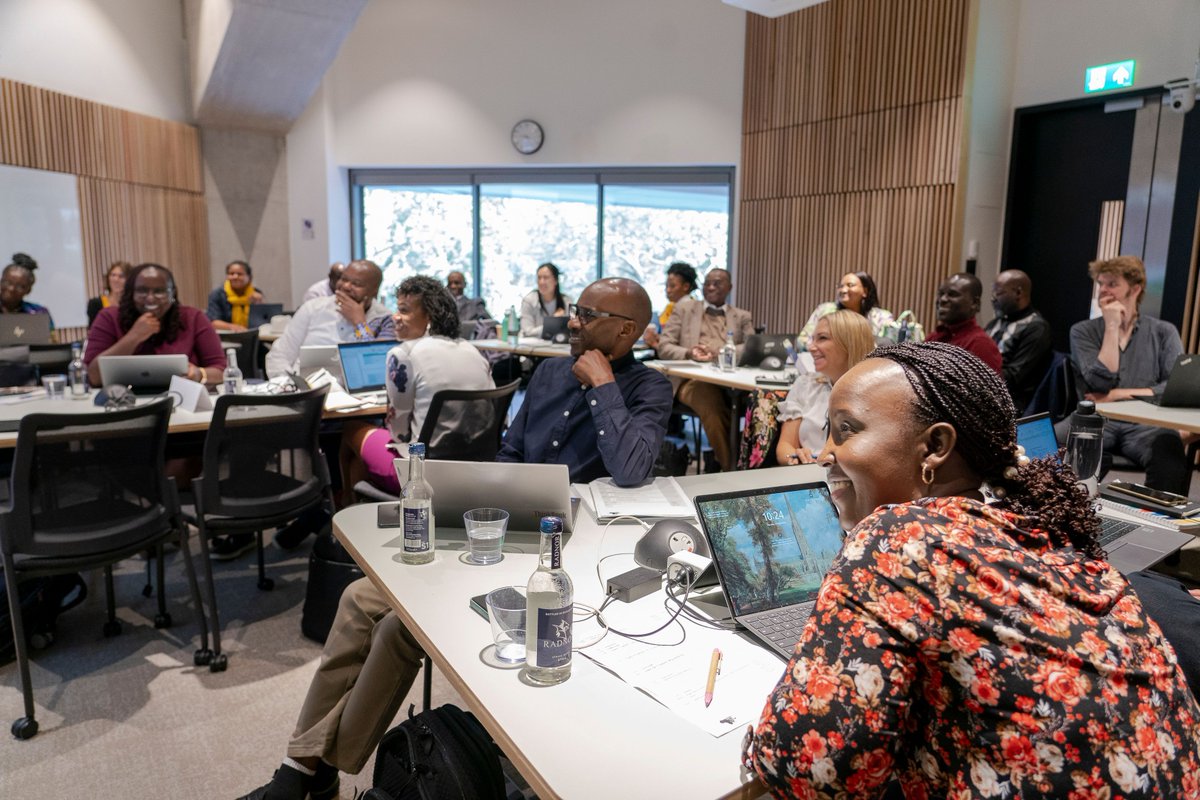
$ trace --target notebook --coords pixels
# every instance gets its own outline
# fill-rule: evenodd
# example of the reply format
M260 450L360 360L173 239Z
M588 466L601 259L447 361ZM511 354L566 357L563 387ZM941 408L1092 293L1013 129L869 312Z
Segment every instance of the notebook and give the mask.
M452 528L463 527L463 514L470 509L489 507L505 509L510 515L508 531L538 532L542 516L553 515L563 518L564 532L572 531L575 505L570 494L569 471L567 465L512 462L481 462L426 460L424 474L433 491L433 511L439 524ZM393 463L402 488L407 483L409 466L407 459L397 458Z
M1164 407L1200 408L1200 357L1186 354L1178 357L1161 394L1157 394L1151 397L1137 398Z
M114 384L130 387L135 394L155 394L165 392L170 385L172 376L186 375L188 371L188 359L185 354L152 355L100 356L98 360L102 386L107 387Z
M733 618L769 648L788 660L814 607L823 578L842 545L843 535L836 511L824 482L765 488L696 497L694 501L699 520L710 545L718 578Z
M259 303L249 305L249 314L247 328L254 329L270 323L273 316L282 314L283 310L283 304L279 303Z
M386 357L388 352L398 344L394 339L377 341L342 343L337 345L344 387L349 394L366 399L386 401Z
M1141 517L1134 514L1131 506L1127 512L1114 503L1102 502L1097 509L1102 525L1099 540L1107 555L1107 561L1120 571L1126 573L1148 568L1174 553L1193 538L1189 535L1181 532L1174 526L1143 521ZM1058 454L1059 446L1052 422L1046 413L1017 419L1017 441L1025 449L1026 455L1034 459Z
M50 319L50 314L19 314L0 314L0 346L43 344L49 344L51 336Z

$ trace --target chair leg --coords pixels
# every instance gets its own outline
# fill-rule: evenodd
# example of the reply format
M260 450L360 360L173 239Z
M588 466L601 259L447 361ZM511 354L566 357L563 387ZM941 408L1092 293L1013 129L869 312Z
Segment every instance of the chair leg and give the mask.
M695 447L695 455L697 462L697 474L703 474L704 461L702 447L702 439L699 418L694 415L689 417L692 429Z
M35 716L32 687L24 625L20 611L20 601L18 589L18 583L10 556L5 556L3 572L6 580L6 592L9 604L12 630L22 689L25 716L12 722L11 731L13 736L21 740L30 739L38 733L38 725Z
M115 608L115 593L112 566L109 565L104 568L105 576L106 597L107 609L107 620L103 627L103 633L105 637L113 637L121 633L121 623L116 619Z
M157 568L156 573L158 592L158 613L154 619L155 629L161 629L171 627L172 619L166 608L164 547L161 541L155 549Z
M185 571L195 607L200 630L203 647L207 649L208 631L206 613L189 547L188 536L188 525L180 520L176 522L176 529L179 535L179 546L183 556Z
M423 661L424 672L423 679L423 710L429 710L431 706L432 676L432 669L433 667L431 658L427 654Z
M263 532L260 530L255 531L257 555L258 573L258 581L257 586L262 591L271 591L274 587L274 580L266 577L263 538Z
M204 565L206 586L209 602L209 613L213 647L209 649L207 636L202 636L202 647L194 653L194 664L198 666L208 665L212 672L224 671L227 666L227 658L221 651L219 614L208 546L208 535L203 519L203 515L198 515L198 532L201 549L201 558Z

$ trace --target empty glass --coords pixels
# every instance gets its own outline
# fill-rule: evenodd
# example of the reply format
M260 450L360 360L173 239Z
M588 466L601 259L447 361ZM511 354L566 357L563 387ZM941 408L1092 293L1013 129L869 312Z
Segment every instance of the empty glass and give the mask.
M470 510L464 513L464 526L466 530L470 552L464 560L474 564L485 565L497 563L502 560L502 548L509 518L508 512L498 508L480 508Z
M526 654L525 646L526 626L526 605L525 586L507 586L490 591L486 597L486 602L495 650L495 658L501 663L510 665L524 662Z
M65 391L67 383L67 376L63 374L50 374L42 377L42 383L47 395L47 399L62 399L65 395Z

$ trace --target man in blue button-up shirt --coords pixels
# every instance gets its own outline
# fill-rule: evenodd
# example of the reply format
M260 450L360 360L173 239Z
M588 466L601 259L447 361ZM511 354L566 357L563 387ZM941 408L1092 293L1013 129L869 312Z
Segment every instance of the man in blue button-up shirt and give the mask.
M508 432L496 460L567 464L573 483L609 476L620 486L637 485L650 477L661 446L672 405L672 388L666 377L634 360L631 349L650 320L651 299L639 284L624 278L607 278L590 284L571 308L569 324L572 359L551 358L538 368L528 386L526 398Z

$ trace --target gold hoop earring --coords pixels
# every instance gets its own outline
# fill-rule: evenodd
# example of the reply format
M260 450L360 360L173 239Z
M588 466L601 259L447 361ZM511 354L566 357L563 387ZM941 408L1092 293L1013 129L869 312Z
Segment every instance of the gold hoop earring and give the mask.
M935 479L935 470L927 463L923 463L921 471L921 479L924 485L927 487L932 485Z

